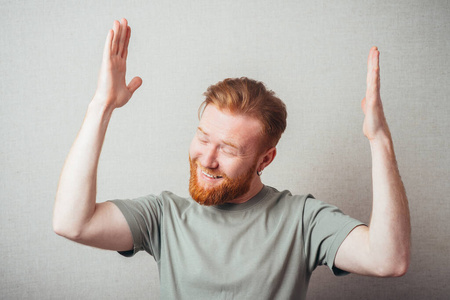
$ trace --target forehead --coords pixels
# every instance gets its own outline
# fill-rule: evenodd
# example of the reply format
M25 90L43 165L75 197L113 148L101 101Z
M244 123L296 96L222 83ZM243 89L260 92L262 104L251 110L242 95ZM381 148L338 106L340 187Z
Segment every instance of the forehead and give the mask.
M205 107L199 125L199 129L212 138L225 142L234 144L245 150L250 150L258 147L262 139L262 125L260 121L253 117L238 114L234 114L226 110L221 110L211 104Z

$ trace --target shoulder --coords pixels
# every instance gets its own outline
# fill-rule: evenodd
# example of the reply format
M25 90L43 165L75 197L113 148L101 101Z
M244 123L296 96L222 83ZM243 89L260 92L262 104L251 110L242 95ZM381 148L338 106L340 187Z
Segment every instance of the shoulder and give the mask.
M294 195L288 190L284 190L280 191L275 188L268 186L266 186L267 192L268 190L266 197L270 199L273 202L275 202L280 205L293 206L304 206L307 200L311 199L314 201L319 201L315 199L313 195L309 194L304 194Z
M293 195L290 191L286 190L280 191L272 187L265 187L269 190L266 196L268 205L272 205L274 208L278 208L283 210L288 211L293 214L301 214L304 218L308 219L313 218L317 218L318 216L325 217L331 214L336 215L342 215L342 213L338 207L317 199L311 194L308 193L304 194Z
M191 213L197 209L200 205L191 198L187 197L180 196L169 191L164 191L157 196L158 201L162 213L168 215L177 216L181 216L189 212Z
M185 206L189 204L189 199L185 198L168 191L162 191L159 195L155 194L150 194L143 196L135 198L127 199L122 199L110 200L114 203L120 208L124 208L138 210L164 210L164 208L177 207L181 207Z
M268 191L265 198L265 202L271 212L277 212L282 213L285 217L289 217L294 218L300 217L304 214L306 206L311 204L311 202L317 203L317 200L310 194L293 194L288 190L284 190L280 191L272 187L266 187Z

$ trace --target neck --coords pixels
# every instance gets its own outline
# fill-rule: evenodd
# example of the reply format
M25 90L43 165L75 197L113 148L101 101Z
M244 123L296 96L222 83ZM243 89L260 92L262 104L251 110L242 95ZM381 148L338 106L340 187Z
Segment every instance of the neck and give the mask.
M259 176L256 176L252 182L252 183L249 190L243 195L228 202L229 203L237 204L241 204L246 202L252 198L260 192L264 186Z

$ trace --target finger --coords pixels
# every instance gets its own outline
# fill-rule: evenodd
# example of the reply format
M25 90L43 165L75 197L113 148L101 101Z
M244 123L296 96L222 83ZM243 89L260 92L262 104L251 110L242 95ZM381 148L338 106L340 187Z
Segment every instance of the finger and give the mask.
M128 47L131 35L131 29L129 25L127 28L127 38L126 38L124 47L123 56L124 59L127 59L128 51Z
M377 47L373 47L372 49L373 51L372 55L371 66L372 70L379 71L379 56L380 52L378 51Z
M128 89L132 95L142 84L142 79L139 77L134 77L130 82L128 85Z
M105 43L103 53L103 58L108 58L110 57L111 49L111 45L114 34L114 31L110 29L108 32Z
M114 34L111 47L111 53L112 55L116 55L118 50L118 46L120 37L120 23L116 20L114 21L113 30Z
M380 83L379 60L379 52L377 48L376 47L372 47L369 54L368 61L367 85L366 97L370 99L373 97L379 96Z
M369 71L372 67L373 63L373 58L372 60L373 54L377 49L377 48L378 47L374 46L370 49L367 62L368 69Z
M121 56L123 55L124 47L126 43L127 35L127 29L128 27L127 20L124 18L123 17L120 23L120 38L119 42L118 55Z

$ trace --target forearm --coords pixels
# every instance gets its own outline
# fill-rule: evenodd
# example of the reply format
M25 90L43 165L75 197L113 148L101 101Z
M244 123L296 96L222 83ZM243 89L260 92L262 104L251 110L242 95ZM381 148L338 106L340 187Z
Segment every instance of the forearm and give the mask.
M70 151L63 167L58 186L54 208L53 222L54 230L59 234L70 237L75 237L79 235L83 227L90 219L95 212L96 192L97 170L100 155L108 124L112 113L112 109L103 107L94 99L89 106L81 128Z
M386 272L401 273L405 273L409 263L410 234L411 228L407 196L401 179L394 152L392 140L388 134L388 136L370 141L372 156L373 203L372 214L369 230L369 243L370 251L376 259L378 265L389 270Z
M410 238L411 230L408 203L405 190L401 179L396 160L391 135L385 117L380 95L380 81L379 52L377 47L372 47L368 57L367 88L365 97L360 104L365 115L363 126L363 131L370 143L372 159L373 202L372 215L369 228L360 226L354 229L343 242L336 256L335 263L338 268L359 274L377 276L399 276L404 275L409 265L410 249Z

